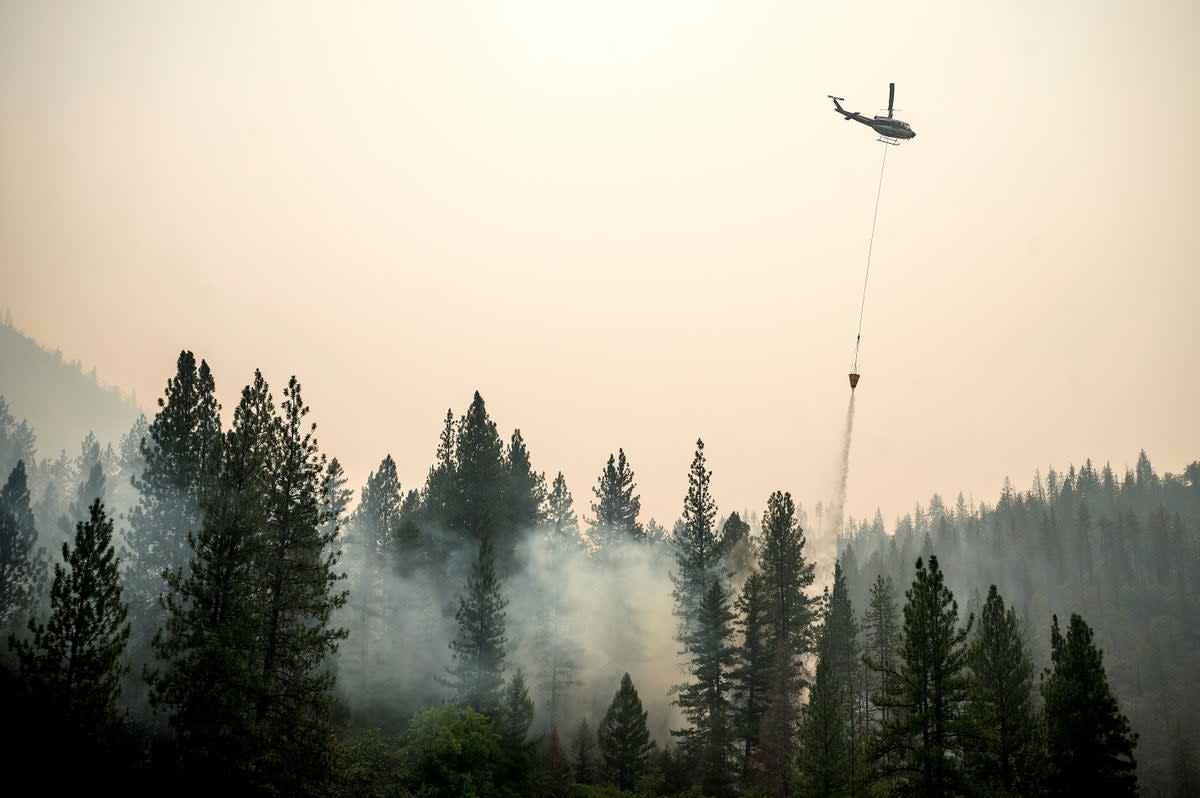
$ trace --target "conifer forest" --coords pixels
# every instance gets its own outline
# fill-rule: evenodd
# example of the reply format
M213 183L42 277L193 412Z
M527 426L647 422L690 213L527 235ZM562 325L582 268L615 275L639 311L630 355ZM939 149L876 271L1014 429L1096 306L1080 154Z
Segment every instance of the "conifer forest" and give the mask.
M250 374L235 406L220 406L215 386L239 378L186 349L167 364L155 406L114 441L87 434L72 452L42 451L39 431L0 399L0 617L4 632L2 680L8 771L36 773L59 795L76 788L153 795L657 797L1200 795L1200 697L1200 462L1154 464L1143 451L1130 471L1087 461L1012 476L985 502L934 494L897 519L845 518L826 557L813 549L821 508L768 484L754 508L723 506L702 440L678 456L688 484L674 519L653 520L642 513L636 462L616 445L590 482L572 484L521 434L519 418L494 418L478 392L428 422L428 472L418 484L402 484L385 441L366 481L352 485L335 454L324 449L299 376L278 384Z

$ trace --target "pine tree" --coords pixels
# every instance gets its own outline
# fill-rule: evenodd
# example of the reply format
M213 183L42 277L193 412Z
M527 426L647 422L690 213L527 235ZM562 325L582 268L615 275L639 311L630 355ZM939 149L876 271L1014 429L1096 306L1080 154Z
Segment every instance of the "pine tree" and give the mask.
M674 586L675 614L679 621L679 640L684 641L697 631L698 608L714 580L719 581L723 590L728 578L721 555L722 551L715 523L716 507L710 491L711 473L706 467L703 440L697 440L697 447L688 477L688 491L684 501L683 516L672 540L677 570L672 576Z
M968 648L968 663L971 671L968 714L971 742L967 749L967 763L973 782L990 785L995 795L1012 796L1030 795L1037 791L1037 728L1033 699L1033 666L1020 634L1019 623L1015 609L1007 609L993 584L982 609L978 629Z
M746 774L757 744L758 736L768 704L773 663L773 653L769 645L765 620L767 609L767 597L761 572L753 571L746 580L735 605L737 614L736 625L740 632L741 644L736 651L736 664L731 674L732 694L735 701L737 721L735 728L737 735L742 741L742 774Z
M457 424L451 409L447 409L436 450L435 463L430 469L423 492L423 514L426 521L444 525L450 517L452 506L457 502L454 494L456 487L456 473L455 444L457 437Z
M390 454L384 457L375 471L370 472L361 490L359 503L350 520L346 545L347 565L350 572L350 591L347 603L349 615L356 630L354 639L349 647L353 652L345 661L347 675L365 698L370 696L373 685L370 665L373 650L387 645L382 619L392 610L392 571L397 557L396 532L400 523L402 494L394 460Z
M168 380L164 397L158 400L159 410L140 444L145 469L134 483L139 492L138 504L130 513L126 542L128 547L125 579L133 629L134 659L142 659L148 647L147 643L165 621L159 600L164 588L164 572L187 564L189 536L200 531L215 473L219 467L222 435L214 382L209 366L202 360L197 368L195 356L188 350L178 356L176 376Z
M688 669L694 680L680 686L677 702L690 726L671 733L679 739L682 750L696 765L699 785L710 795L725 795L731 791L735 773L734 730L728 697L734 653L731 643L733 615L724 588L719 580L714 579L701 600L694 627L683 640Z
M518 667L503 688L500 703L495 720L495 727L502 737L502 745L508 765L510 780L520 783L523 794L535 793L538 783L535 772L537 753L537 742L529 740L528 735L534 716L535 706L529 695L523 671Z
M935 555L927 567L921 559L916 560L916 575L903 609L903 638L896 667L884 673L884 689L875 702L889 711L889 719L882 729L877 752L883 757L884 771L896 776L907 791L932 798L961 794L966 787L961 769L962 708L967 698L966 641L972 622L969 618L965 628L958 628L958 607L946 586Z
M503 681L502 675L505 656L505 608L508 602L502 598L495 566L495 556L489 540L485 539L480 544L479 555L468 581L466 591L460 601L456 617L459 631L450 645L453 662L444 681L453 691L458 702L493 718L500 704Z
M63 564L56 564L50 596L50 615L46 625L29 620L30 641L10 637L10 646L16 651L23 677L29 682L34 693L57 710L59 720L70 725L73 731L96 743L120 718L117 708L121 677L125 669L121 659L131 629L126 622L128 607L122 599L117 558L112 540L113 526L98 499L89 508L89 520L77 523L73 546L63 543Z
M799 776L796 770L797 753L796 738L798 719L794 686L795 682L786 649L782 648L775 652L776 659L771 671L771 687L767 697L767 706L758 734L758 741L751 759L746 780L748 785L772 798L791 798L798 793Z
M446 521L449 528L467 535L473 541L488 540L495 552L498 561L506 569L511 566L515 550L515 530L512 525L509 498L511 469L504 456L504 448L495 423L488 415L482 396L476 391L471 406L458 424L454 450L454 475L451 505L448 510Z
M856 628L844 576L839 563L835 562L833 589L829 596L817 646L817 661L815 677L801 722L800 769L805 781L805 794L812 796L834 796L847 794L856 774L857 756L854 745L854 681L856 673Z
M29 469L35 465L34 457L37 450L36 443L36 436L25 420L18 423L11 413L8 402L4 396L0 396L0 474L9 474L19 461L24 461Z
M876 667L868 669L870 693L877 695L883 693L883 675L895 669L895 657L900 635L898 618L899 612L894 596L894 588L891 578L880 574L876 578L871 588L868 606L863 618L862 627L865 655ZM885 725L888 719L886 707L880 706L877 724Z
M509 472L508 498L509 514L508 525L517 536L543 524L546 512L546 491L544 474L534 471L531 465L529 452L519 429L513 432L506 456Z
M38 546L38 537L32 513L24 460L17 460L0 493L0 631L7 630L21 618L29 617L36 606L44 584L47 566L45 548Z
M498 731L515 745L525 745L534 715L534 703L529 695L522 668L517 668L508 682L504 686L495 725Z
M138 502L139 492L135 485L141 481L146 467L146 461L142 451L142 444L149 434L149 422L144 414L139 414L130 429L121 437L116 452L116 466L110 488L114 516L127 518Z
M720 548L725 561L726 568L739 579L750 573L755 564L755 551L750 536L751 528L735 510L721 527Z
M593 490L596 501L591 504L592 517L588 522L588 534L592 544L602 550L612 545L631 540L640 541L644 539L645 533L637 519L640 512L640 497L634 493L636 486L633 474L622 448L618 450L618 458L611 455Z
M650 754L654 746L646 724L647 714L630 677L627 672L622 678L618 689L598 729L598 744L604 760L604 772L607 780L623 790L631 789L639 777L645 772Z
M184 773L197 784L243 789L252 782L256 760L263 752L256 747L255 710L258 694L255 657L261 632L255 567L261 541L260 533L268 520L268 497L271 491L274 439L274 404L264 379L257 372L253 383L244 388L222 448L223 456L201 528L188 536L192 553L189 566L167 571L166 624L153 643L161 664L149 673L152 703L167 714L170 725L177 735Z
M353 498L353 492L346 487L348 479L337 457L330 459L322 487L321 515L324 519L323 532L337 538L346 527L349 506Z
M331 779L334 736L331 716L334 675L325 665L347 633L330 623L333 612L345 602L345 594L335 591L338 553L333 548L334 532L323 529L327 520L321 508L324 497L325 462L314 436L316 425L304 426L310 408L303 402L300 383L293 376L284 392L280 416L272 423L273 451L268 492L265 497L268 513L254 546L253 575L259 631L256 658L254 718L256 732L269 756L256 766L256 780L265 787L293 794L303 794Z
M390 568L394 551L394 536L400 520L400 510L403 499L402 487L398 477L395 463L390 454L384 457L377 470L370 473L360 493L360 500L353 519L357 544L367 559Z
M562 600L559 595L554 594L546 598L546 605L539 614L539 622L535 637L535 657L540 667L537 675L541 689L545 697L545 714L548 727L555 728L559 722L566 696L571 689L583 684L578 678L580 649L572 643L564 626Z
M571 738L570 755L574 781L579 784L590 785L595 783L598 779L599 764L597 760L597 749L598 745L595 732L584 717Z
M1060 633L1057 617L1053 618L1051 637L1052 670L1046 671L1041 688L1045 704L1046 741L1049 757L1049 791L1051 795L1095 795L1116 796L1137 794L1135 748L1138 736L1130 731L1128 720L1120 711L1104 670L1102 653L1094 646L1092 629L1074 612L1065 637Z
M763 520L762 544L760 566L768 598L765 620L771 651L783 651L783 661L790 672L793 665L799 665L799 657L813 651L815 640L814 627L818 610L816 597L807 596L805 592L815 581L815 565L807 561L804 553L805 537L795 518L795 506L789 493L774 492L769 498L767 510ZM797 670L797 687L803 683L803 671Z
M558 729L553 727L539 749L539 762L542 779L538 794L547 798L557 798L566 794L572 781L572 767L563 750Z
M578 522L573 507L573 498L567 487L564 475L560 470L553 481L551 490L547 498L547 523L550 528L550 540L575 545L580 543Z

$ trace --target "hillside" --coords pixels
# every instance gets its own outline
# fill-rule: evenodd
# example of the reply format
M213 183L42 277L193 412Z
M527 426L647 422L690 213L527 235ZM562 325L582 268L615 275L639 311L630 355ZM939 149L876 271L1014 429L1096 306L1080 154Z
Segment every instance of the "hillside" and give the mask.
M66 361L60 351L51 351L21 332L6 318L0 325L0 395L7 400L9 412L17 419L25 419L36 432L38 458L52 458L62 449L74 456L87 432L94 432L98 439L115 443L127 432L140 411L133 399L123 394L118 387L105 385L98 377L94 368L88 372L80 361Z

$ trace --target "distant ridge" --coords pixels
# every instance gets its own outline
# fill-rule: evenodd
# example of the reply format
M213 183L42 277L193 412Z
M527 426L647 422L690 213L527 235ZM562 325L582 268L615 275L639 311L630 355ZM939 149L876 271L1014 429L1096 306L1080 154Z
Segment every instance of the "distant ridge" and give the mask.
M13 326L10 315L6 313L0 324L0 395L7 400L10 413L17 419L25 419L37 432L37 459L55 458L61 449L73 456L77 454L80 443L89 431L94 432L100 441L116 443L127 433L141 411L132 396L125 395L118 387L106 385L100 381L94 368L86 373L81 362L64 360L61 350L51 351Z

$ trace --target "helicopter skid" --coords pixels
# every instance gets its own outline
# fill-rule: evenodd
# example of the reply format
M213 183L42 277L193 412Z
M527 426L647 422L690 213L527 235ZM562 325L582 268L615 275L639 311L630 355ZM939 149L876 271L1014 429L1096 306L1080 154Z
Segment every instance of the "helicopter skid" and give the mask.
M889 144L895 146L899 146L899 141L894 138L883 136L881 135L877 141Z

